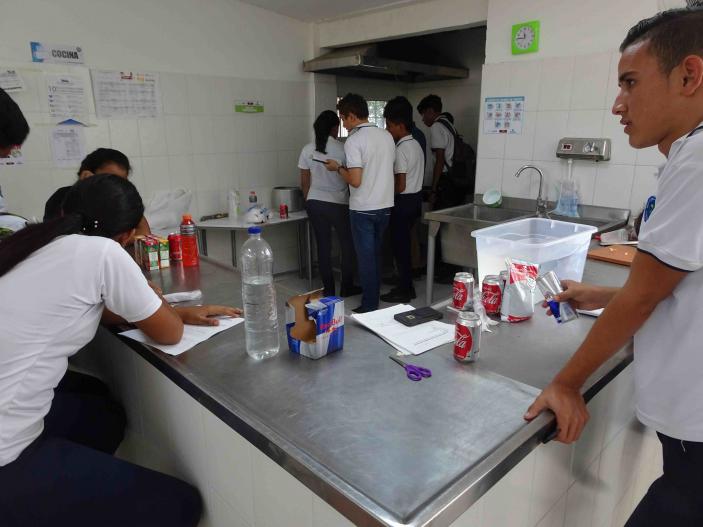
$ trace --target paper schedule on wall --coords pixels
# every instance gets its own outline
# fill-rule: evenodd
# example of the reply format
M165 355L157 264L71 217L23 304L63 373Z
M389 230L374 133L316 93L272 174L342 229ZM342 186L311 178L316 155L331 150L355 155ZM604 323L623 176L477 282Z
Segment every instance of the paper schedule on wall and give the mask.
M91 76L97 117L117 119L124 118L152 118L160 115L160 98L158 73L91 70Z
M501 133L514 134L521 134L524 117L525 96L514 96L510 97L485 97L484 120L484 134L497 134Z
M51 146L53 159L55 166L63 168L74 168L79 166L86 154L85 140L82 126L57 126L51 130Z
M15 69L0 69L0 88L7 92L16 92L25 90L25 85L23 79Z
M45 74L47 88L48 106L50 115L58 120L71 119L83 122L88 114L84 82L80 76L66 74Z

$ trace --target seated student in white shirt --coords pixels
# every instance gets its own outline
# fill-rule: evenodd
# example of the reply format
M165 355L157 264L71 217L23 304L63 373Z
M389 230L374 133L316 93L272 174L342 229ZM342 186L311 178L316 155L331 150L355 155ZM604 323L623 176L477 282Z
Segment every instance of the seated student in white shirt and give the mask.
M0 448L0 522L4 527L64 525L79 526L113 526L142 525L171 527L197 525L202 510L198 490L179 480L112 457L123 436L124 416L107 399L98 380L69 376L56 388L67 370L68 359L93 338L101 320L131 322L156 341L169 344L180 341L184 323L217 324L208 315L240 315L240 310L218 306L173 309L153 292L134 260L123 250L143 215L143 203L133 183L114 175L97 175L75 184L64 198L62 216L41 224L31 225L0 242Z
M353 284L355 258L349 216L349 187L339 174L328 170L322 162L313 158L315 153L325 159L334 159L343 165L345 160L344 144L337 140L340 121L336 113L330 110L324 110L316 119L314 123L315 142L307 144L302 150L298 161L301 177L301 184L306 204L306 208L315 234L318 257L318 265L324 288L324 296L335 296L335 285L331 261L332 239L332 227L336 232L341 254L341 282L340 297L351 296L361 293L361 289Z
M605 288L565 281L566 291L555 300L570 301L581 309L606 308L577 351L526 412L525 419L532 419L547 408L556 414L559 441L570 443L578 439L588 419L588 411L581 393L583 385L600 366L634 338L635 410L639 421L657 431L663 453L663 476L654 482L627 522L626 527L663 526L690 527L703 525L703 502L700 493L703 481L703 276L703 88L703 8L666 10L633 26L620 46L621 55L618 66L618 91L612 110L623 125L631 146L638 148L656 147L668 158L659 173L656 195L649 198L640 230L638 251L632 263L628 279L622 288Z
M394 184L393 167L395 146L391 135L368 121L368 104L362 96L349 93L339 101L338 106L343 125L349 132L349 136L345 143L346 168L333 159L326 163L328 170L337 171L350 186L350 218L362 291L362 305L352 310L357 313L364 313L378 309L380 292L381 254L383 235L388 225L393 204Z
M390 221L391 237L394 257L399 277L398 286L379 298L385 302L406 303L416 297L412 281L411 248L411 233L414 225L421 215L422 203L421 191L424 172L424 153L419 143L412 135L412 106L406 98L401 96L391 100L386 104L383 115L386 121L386 128L391 134L396 143L394 167L395 187L395 199Z

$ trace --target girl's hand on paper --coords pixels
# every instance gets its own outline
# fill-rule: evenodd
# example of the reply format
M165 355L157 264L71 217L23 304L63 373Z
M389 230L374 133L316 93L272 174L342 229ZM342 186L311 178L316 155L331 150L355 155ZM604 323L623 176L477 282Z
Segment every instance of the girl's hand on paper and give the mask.
M184 324L214 326L219 325L219 320L212 317L219 317L224 316L237 318L241 316L243 312L241 309L232 307L215 305L179 307L174 308Z

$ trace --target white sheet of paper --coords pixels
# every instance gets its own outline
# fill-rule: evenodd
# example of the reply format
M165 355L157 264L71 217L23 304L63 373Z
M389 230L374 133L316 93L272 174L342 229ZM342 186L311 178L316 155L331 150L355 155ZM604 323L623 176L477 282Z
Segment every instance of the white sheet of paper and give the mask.
M0 72L0 88L7 92L17 92L25 90L25 85L23 79L15 69L2 69Z
M405 326L394 319L394 315L415 309L412 305L399 304L391 307L362 314L353 314L352 318L375 333L402 353L417 355L439 346L453 341L455 329L453 325L437 321L431 321L412 327Z
M86 155L86 149L84 133L81 126L58 126L51 130L51 145L54 164L59 167L64 168L73 168L78 167Z
M327 154L322 154L321 152L315 151L314 151L312 155L312 159L315 161L322 162L322 163L326 162L329 158L328 158Z
M91 70L91 76L97 117L102 119L107 118L150 118L159 116L161 108L159 86L159 76L155 73L119 71Z
M45 74L49 111L51 116L62 120L69 118L79 121L84 121L88 113L87 109L85 89L82 77L68 74L49 74Z
M121 335L143 343L158 349L172 356L176 356L194 347L198 344L221 332L231 328L243 322L244 318L218 318L219 322L219 326L206 326L184 325L184 331L180 343L173 345L165 345L154 342L139 329L130 330L120 333Z

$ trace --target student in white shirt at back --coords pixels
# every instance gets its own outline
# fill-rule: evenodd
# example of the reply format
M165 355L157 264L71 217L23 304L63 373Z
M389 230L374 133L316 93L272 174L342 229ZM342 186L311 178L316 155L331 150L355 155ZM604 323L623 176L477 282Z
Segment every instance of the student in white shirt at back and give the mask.
M341 283L340 296L344 297L359 294L362 290L353 284L355 257L349 215L349 187L339 174L328 170L323 162L313 158L334 159L343 165L345 161L344 145L337 139L340 121L336 113L330 110L322 111L314 122L315 142L307 144L302 150L298 161L301 177L301 184L306 203L306 208L315 234L318 256L318 265L323 283L325 296L335 296L335 285L331 261L332 237L332 227L336 232L341 254Z
M353 312L362 313L378 309L380 291L381 253L383 235L389 222L394 200L394 180L393 169L395 146L391 135L368 121L368 104L362 96L355 94L348 94L337 103L344 127L349 131L349 136L345 144L346 168L332 159L325 164L329 170L338 172L350 186L350 217L362 290L362 304Z
M393 303L407 303L416 296L412 281L411 250L411 233L414 225L421 215L422 204L421 191L424 172L424 153L419 143L412 135L412 104L403 96L391 100L386 104L383 115L386 121L386 128L391 134L396 142L394 167L395 187L395 199L390 222L393 253L399 277L398 286L382 296L380 300Z
M125 421L120 407L108 399L105 387L95 378L78 374L65 376L69 358L93 338L100 322L133 323L156 342L171 344L180 341L184 323L217 325L208 315L223 314L237 316L241 311L219 306L208 306L174 309L155 294L137 265L123 248L131 240L145 210L134 184L116 175L97 175L75 184L67 193L62 206L62 216L44 223L29 226L0 242L0 420L0 522L4 527L65 525L194 527L199 521L202 506L198 490L179 480L112 457L123 436Z

